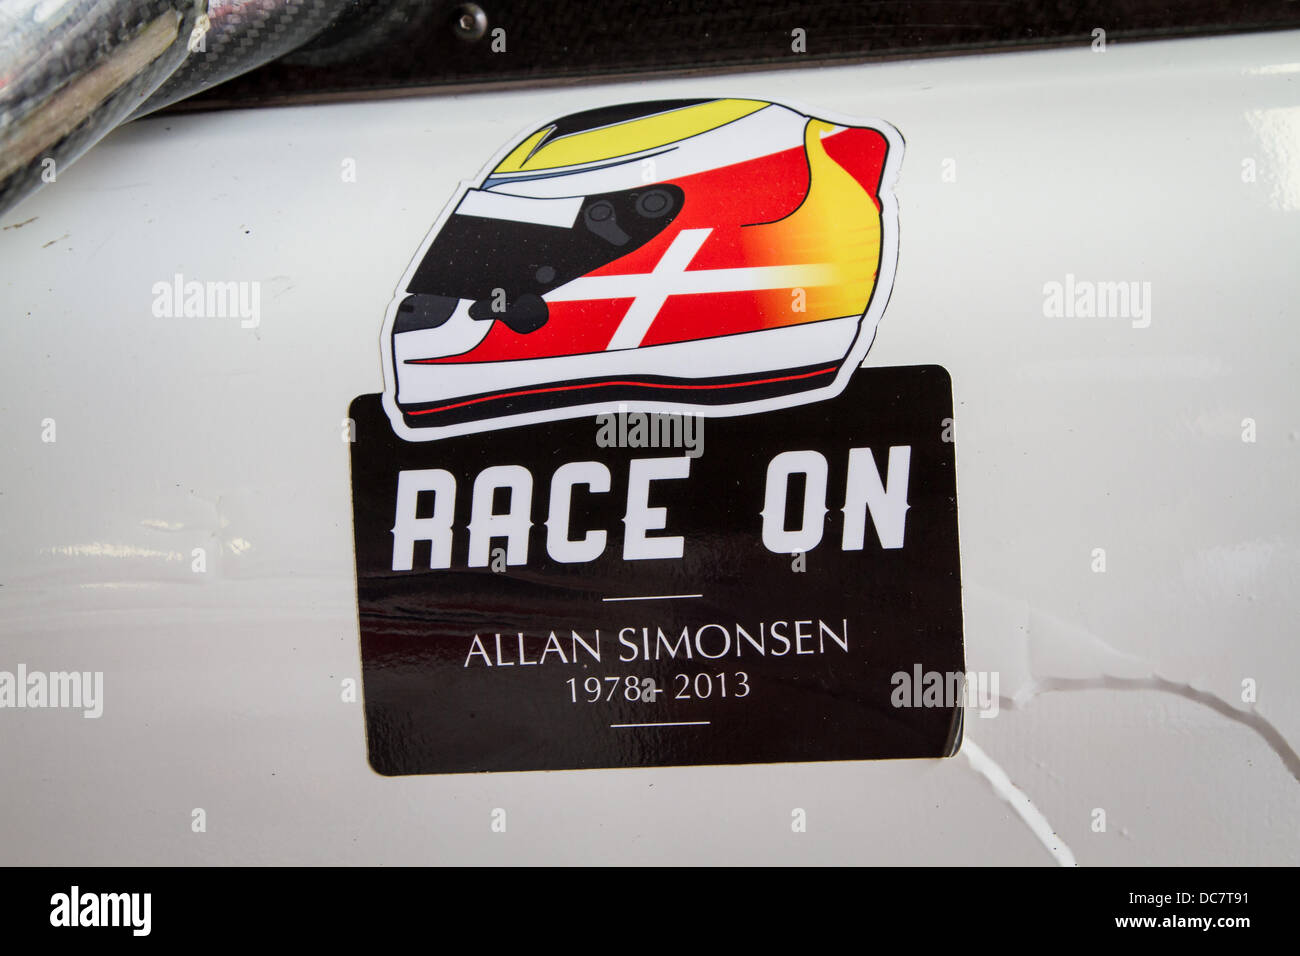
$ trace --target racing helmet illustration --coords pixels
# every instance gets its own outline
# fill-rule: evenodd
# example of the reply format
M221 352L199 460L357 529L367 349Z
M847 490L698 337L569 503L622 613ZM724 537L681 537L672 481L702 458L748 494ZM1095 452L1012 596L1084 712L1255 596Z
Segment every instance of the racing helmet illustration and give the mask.
M814 401L838 394L870 346L892 282L897 242L896 209L891 189L902 149L901 137L887 124L846 125L809 116L780 104L744 99L696 99L618 105L565 116L527 135L457 194L424 242L388 311L385 329L386 409L399 435L418 440L623 409L699 415L734 415Z

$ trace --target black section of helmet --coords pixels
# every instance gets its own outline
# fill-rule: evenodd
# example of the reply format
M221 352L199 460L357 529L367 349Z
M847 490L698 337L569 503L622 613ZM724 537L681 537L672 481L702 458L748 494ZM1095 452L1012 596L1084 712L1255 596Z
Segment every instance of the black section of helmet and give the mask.
M676 218L684 203L684 192L673 184L658 184L585 197L572 228L458 214L451 215L431 244L407 288L408 297L400 304L394 332L437 327L450 317L447 300L471 299L470 317L482 320L500 320L521 334L541 329L548 317L544 294L639 248L661 233Z

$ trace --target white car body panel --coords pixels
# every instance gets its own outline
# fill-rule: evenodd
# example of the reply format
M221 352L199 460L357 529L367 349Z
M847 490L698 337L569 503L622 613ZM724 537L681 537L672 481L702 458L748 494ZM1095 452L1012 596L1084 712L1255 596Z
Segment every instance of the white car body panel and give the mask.
M103 716L26 709L0 711L0 862L7 864L266 863L1295 863L1300 860L1299 695L1300 548L1297 305L1300 300L1300 32L1047 51L148 118L121 129L0 222L0 447L0 669L103 671ZM382 778L367 766L361 703L342 701L341 681L360 678L345 414L352 397L384 389L379 332L403 271L445 204L511 136L539 120L615 102L690 96L759 96L890 121L907 141L899 181L898 274L867 365L942 364L954 382L967 668L999 675L1001 711L990 720L968 711L963 752L951 759ZM258 315L158 317L154 286L184 280L259 283ZM1096 319L1045 316L1046 284L1136 282L1147 314ZM793 809L806 810L807 833L791 833ZM492 831L494 809L507 810L507 832ZM194 809L205 810L206 833L191 829Z

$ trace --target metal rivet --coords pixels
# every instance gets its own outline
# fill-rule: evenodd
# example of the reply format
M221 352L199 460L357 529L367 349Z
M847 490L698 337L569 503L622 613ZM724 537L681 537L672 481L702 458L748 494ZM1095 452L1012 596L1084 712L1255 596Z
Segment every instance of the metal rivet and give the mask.
M477 3L463 3L456 9L453 21L453 30L460 39L467 41L474 41L483 37L486 33L488 22L486 12Z

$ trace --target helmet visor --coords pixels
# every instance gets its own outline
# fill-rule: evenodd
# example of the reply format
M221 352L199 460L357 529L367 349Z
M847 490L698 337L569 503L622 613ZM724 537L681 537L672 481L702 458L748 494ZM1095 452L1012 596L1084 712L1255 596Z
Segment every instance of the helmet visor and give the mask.
M538 297L574 279L587 274L639 248L665 230L682 209L684 193L672 184L656 184L627 190L581 197L533 198L475 189L468 191L430 245L406 290L410 293L489 302L504 295L506 307L523 296Z

